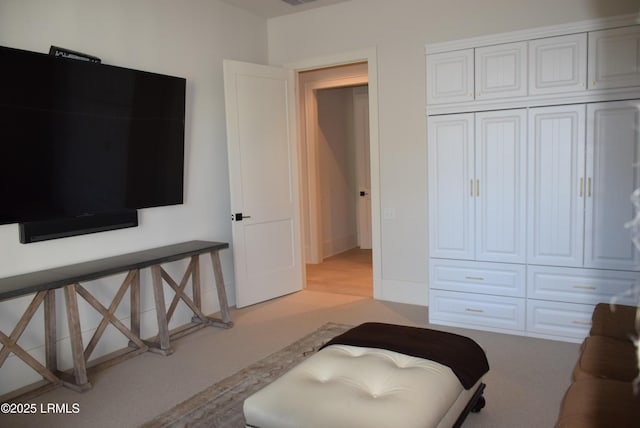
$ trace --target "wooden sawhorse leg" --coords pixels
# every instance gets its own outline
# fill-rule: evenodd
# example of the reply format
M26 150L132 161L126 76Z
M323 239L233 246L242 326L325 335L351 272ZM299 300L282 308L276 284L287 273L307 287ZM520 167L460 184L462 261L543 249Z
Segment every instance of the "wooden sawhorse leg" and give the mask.
M192 319L192 323L204 324L208 326L212 326L224 328L230 328L234 325L231 320L227 297L223 277L220 259L218 250L215 250L210 253L220 308L222 319L207 316L202 313L201 294L202 293L201 286L198 255L191 260L194 265L192 276L193 298L194 309L192 306L195 315Z
M224 281L222 271L220 259L218 250L217 250L210 253L215 279L218 297L221 311L223 327L230 328L234 325L231 319L230 314ZM217 326L217 319L215 324Z
M32 318L43 301L45 302L45 325L48 334L51 333L51 328L55 323L55 312L52 314L50 310L55 303L51 296L53 296L54 290L44 290L36 293L33 299L9 336L0 331L0 364L0 368L3 365L10 353L14 354L43 377L43 379L49 382L48 386L57 386L63 382L56 374L55 359L55 337L52 345L49 337L46 348L46 367L37 360L26 351L17 343ZM53 354L49 353L53 350Z
M135 336L140 337L140 271L136 269L130 285L130 305L131 327L131 331ZM129 346L134 348L135 344L130 341Z
M144 342L150 346L149 351L160 353L164 355L170 355L175 351L171 346L170 341L167 314L162 281L162 269L160 265L155 265L151 267L152 281L154 296L158 329L157 343Z
M180 337L205 326L213 326L225 328L230 328L234 325L231 320L218 251L211 251L211 257L221 311L222 319L213 318L206 315L202 312L200 271L199 262L199 255L193 255L182 279L179 284L158 264L151 267L158 328L158 336L146 342L151 347L150 351L161 352L165 350L173 351L169 340ZM168 325L180 301L182 301L193 311L192 324L169 332ZM163 280L174 290L175 295L167 311L166 307L163 288ZM193 300L184 292L190 278L191 279L193 295Z
M91 357L108 325L112 325L129 339L129 347L122 351L98 358L92 361L91 371L107 367L134 356L147 351L148 347L139 336L139 324L136 326L136 318L132 317L131 329L127 327L114 315L128 289L132 288L132 299L137 298L135 287L138 282L139 273L138 269L132 269L128 274L113 298L108 308L103 305L86 289L79 283L68 285L64 289L67 306L67 313L71 343L73 362L73 379L64 385L81 392L92 387L88 380L87 366ZM78 294L103 317L85 348L82 340L77 298ZM134 314L138 308L132 307L133 315L139 319L139 314Z
M79 318L78 305L75 284L71 284L64 287L67 317L70 337L73 365L73 380L69 381L65 381L65 386L80 392L88 390L92 387L88 380L86 362L84 356L84 348L82 340L80 323Z
M44 300L44 312L45 334L45 350L46 366L50 371L55 372L57 369L57 335L56 318L55 295L55 288L47 291Z

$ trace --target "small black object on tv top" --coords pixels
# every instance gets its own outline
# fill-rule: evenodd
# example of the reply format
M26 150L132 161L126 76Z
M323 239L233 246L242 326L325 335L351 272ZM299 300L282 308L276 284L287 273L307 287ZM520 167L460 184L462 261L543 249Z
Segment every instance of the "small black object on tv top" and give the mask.
M183 203L185 104L186 79L85 61L80 61L0 46L0 224L64 220L64 224L75 218L120 213L138 209Z

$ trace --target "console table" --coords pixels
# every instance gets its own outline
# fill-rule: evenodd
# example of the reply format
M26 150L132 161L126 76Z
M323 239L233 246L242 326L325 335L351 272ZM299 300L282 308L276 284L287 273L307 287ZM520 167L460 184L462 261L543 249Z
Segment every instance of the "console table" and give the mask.
M91 388L87 373L90 357L107 326L111 324L129 339L129 347L91 361L91 370L99 370L146 351L150 351L168 355L173 352L171 340L205 326L232 327L219 255L219 251L228 247L227 243L200 241L191 241L113 257L0 279L0 301L36 293L12 332L8 335L0 331L0 370L9 355L13 353L43 377L43 381L28 393L35 395L62 384L77 391L84 391ZM66 305L66 313L69 329L73 367L72 373L58 370L56 343L57 336L56 325L55 289L63 288ZM158 333L155 337L145 340L140 337L140 270L147 267L151 269ZM202 312L199 255L210 253L221 312L221 319L209 317ZM41 363L20 346L17 342L37 310L44 304L45 364ZM80 283L124 272L128 272L108 308L103 305ZM103 316L94 334L85 347L82 340L77 298L78 294ZM172 331L167 327L180 300L186 303L194 314L191 323ZM191 259L180 282L176 281L162 268L162 264L186 258ZM130 290L131 321L128 328L114 314L127 290ZM176 292L167 310L163 288L163 280ZM192 287L192 299L184 292L190 279Z

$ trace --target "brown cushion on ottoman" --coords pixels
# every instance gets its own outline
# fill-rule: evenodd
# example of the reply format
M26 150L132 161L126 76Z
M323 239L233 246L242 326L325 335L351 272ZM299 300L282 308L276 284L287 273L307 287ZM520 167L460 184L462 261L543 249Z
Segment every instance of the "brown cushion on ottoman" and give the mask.
M638 368L636 362L636 350L634 344L629 340L624 341L603 336L591 336L586 338L582 345L582 350L573 374L574 380L578 380L587 377L614 379L622 381L632 381L638 374Z
M592 325L590 335L596 335L613 337L622 340L628 340L630 336L637 336L635 323L637 307L633 306L619 305L615 305L612 310L611 304L601 303L595 307L592 317Z
M633 395L632 383L605 379L586 378L575 382L568 389L564 397L557 423L556 428L600 427L607 428L614 427L618 428L637 427L639 422L640 396Z

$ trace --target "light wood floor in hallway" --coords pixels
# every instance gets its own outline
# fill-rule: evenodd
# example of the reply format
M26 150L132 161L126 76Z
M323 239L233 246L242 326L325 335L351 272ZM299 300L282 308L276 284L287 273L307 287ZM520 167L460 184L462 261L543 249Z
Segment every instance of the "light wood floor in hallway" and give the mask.
M372 251L355 248L325 259L319 264L306 264L306 289L316 291L350 295L365 297L373 297Z

